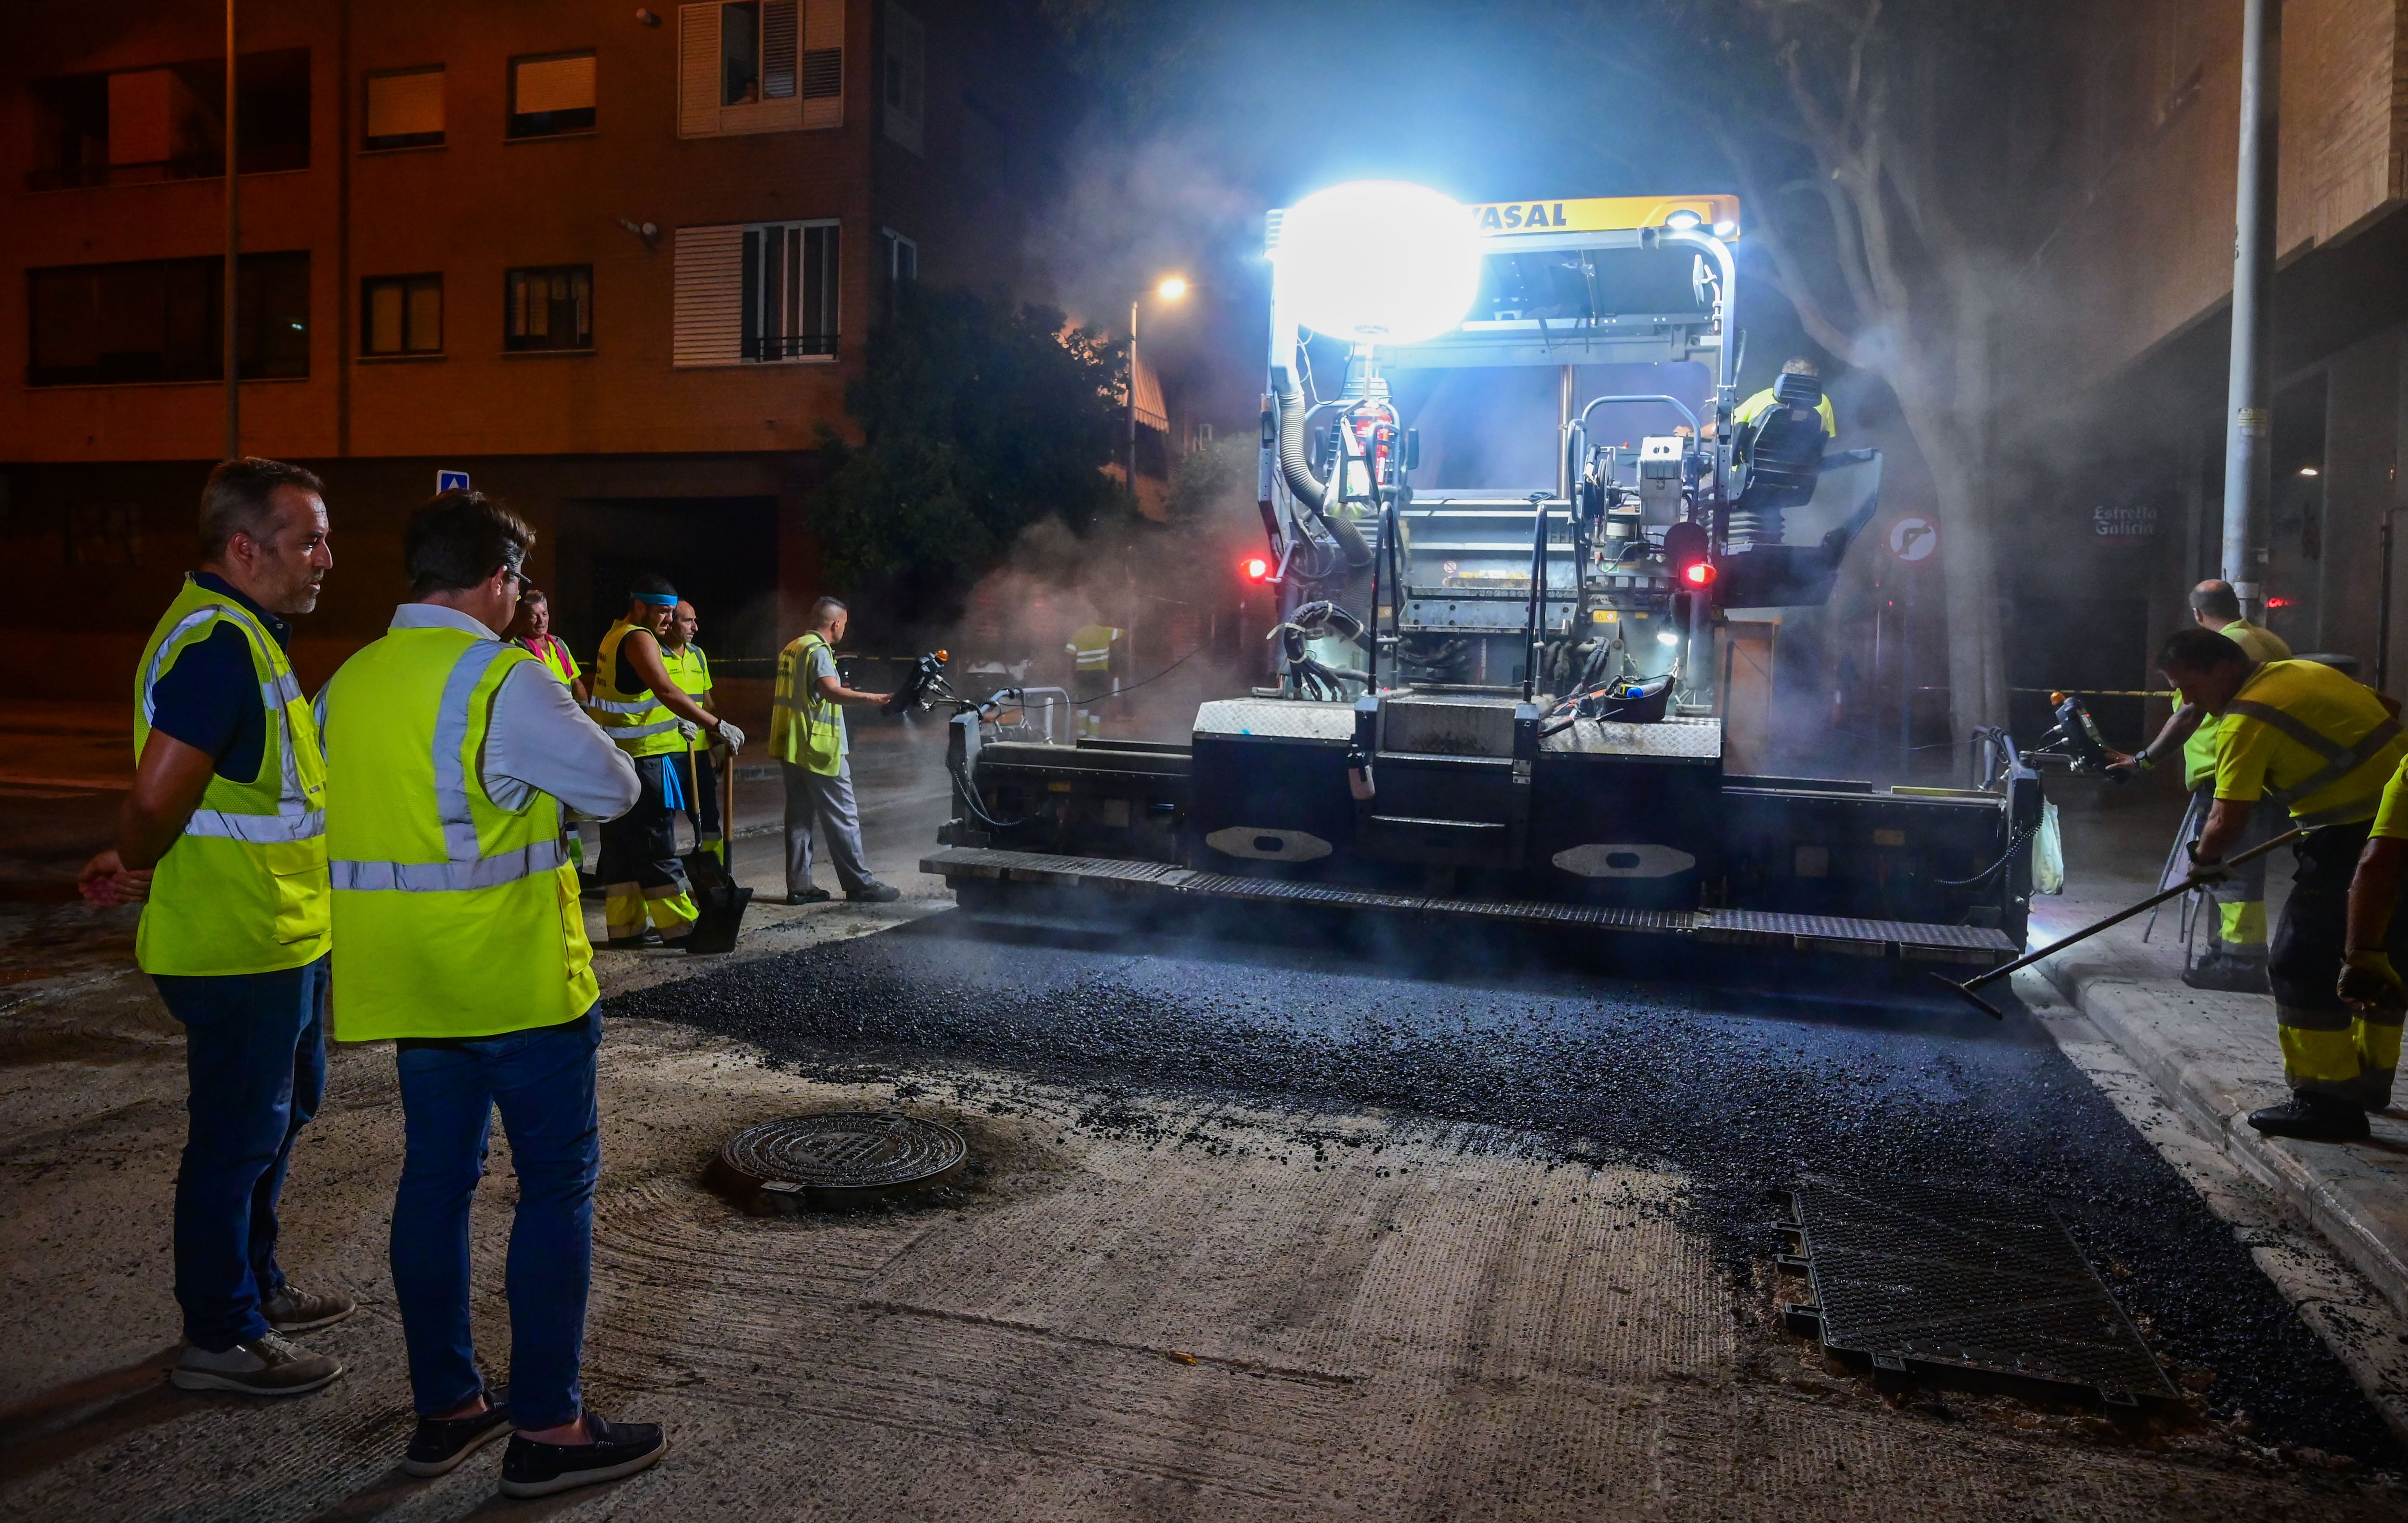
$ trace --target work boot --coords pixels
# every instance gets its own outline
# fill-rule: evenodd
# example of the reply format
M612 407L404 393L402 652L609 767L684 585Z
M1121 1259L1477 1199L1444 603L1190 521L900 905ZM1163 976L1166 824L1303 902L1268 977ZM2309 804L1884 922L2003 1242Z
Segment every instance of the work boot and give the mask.
M872 882L847 892L846 898L849 901L860 903L892 903L901 898L900 891L890 885Z
M275 1331L286 1334L322 1328L349 1316L358 1308L355 1300L343 1295L312 1295L287 1284L280 1292L261 1303L260 1312Z
M505 1455L501 1490L512 1498L537 1497L616 1479L638 1473L656 1463L667 1450L667 1441L659 1425L609 1422L589 1409L582 1414L589 1444L559 1444L534 1442L522 1433L513 1435Z
M455 1419L419 1417L402 1466L412 1476L432 1477L448 1473L477 1449L509 1430L507 1385L494 1385L485 1392L486 1410Z
M2238 956L2218 948L2212 951L2181 976L2187 986L2207 991L2264 995L2272 992L2265 960Z
M665 942L657 930L648 927L636 935L624 937L612 936L606 940L605 950L638 950L661 947Z
M170 1374L171 1384L186 1390L220 1390L257 1396L291 1396L320 1388L344 1374L344 1366L336 1358L301 1348L273 1330L222 1352L210 1352L188 1344Z
M825 889L814 886L788 893L783 902L790 907L828 901L833 898L832 893Z
M2248 1124L2264 1135L2324 1142L2349 1142L2368 1139L2371 1129L2364 1112L2358 1105L2336 1098L2310 1092L2297 1092L2286 1103L2256 1111L2247 1117Z

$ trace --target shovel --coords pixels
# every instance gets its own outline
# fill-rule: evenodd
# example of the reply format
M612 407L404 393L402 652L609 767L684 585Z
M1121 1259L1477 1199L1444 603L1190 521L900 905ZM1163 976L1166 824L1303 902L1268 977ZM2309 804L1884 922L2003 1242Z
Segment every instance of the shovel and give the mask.
M733 951L752 890L737 884L728 869L701 847L699 840L695 853L685 858L697 912L696 926L683 941L689 954L710 955ZM692 748L687 751L690 796L699 801L698 769ZM732 808L722 808L723 841L732 841ZM723 804L732 804L732 787L722 788ZM726 771L732 781L733 757ZM699 835L699 811L697 802L697 831Z
M2187 880L2160 892L2040 949L1960 984L1935 972L1929 976L1995 1019L2004 1019L2004 1013L1974 993L1974 989L2000 979L2192 890L2198 885ZM2226 859L2225 866L2233 868L2296 841L2307 832L2297 827Z

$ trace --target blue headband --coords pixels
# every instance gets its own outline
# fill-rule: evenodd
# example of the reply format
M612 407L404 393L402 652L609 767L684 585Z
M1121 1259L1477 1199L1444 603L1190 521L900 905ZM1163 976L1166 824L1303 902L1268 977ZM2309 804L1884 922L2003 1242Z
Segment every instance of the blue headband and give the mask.
M673 607L680 599L673 594L662 595L640 593L630 595L633 601L660 606Z

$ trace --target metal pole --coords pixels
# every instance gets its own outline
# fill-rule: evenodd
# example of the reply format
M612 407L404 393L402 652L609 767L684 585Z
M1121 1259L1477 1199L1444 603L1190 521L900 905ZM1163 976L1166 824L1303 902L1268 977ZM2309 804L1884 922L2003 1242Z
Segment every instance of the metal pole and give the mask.
M234 459L242 455L238 362L238 261L239 223L237 18L236 0L225 0L224 131L223 135L224 208L222 289L222 361L224 394L223 458Z
M1132 298L1130 329L1127 429L1128 482L1134 501L1138 489L1138 329L1140 298Z
M2222 554L2222 575L2235 587L2245 618L2262 619L2265 590L2260 581L2272 479L2272 415L2268 356L2279 163L2279 92L2282 0L2244 0L2236 215Z

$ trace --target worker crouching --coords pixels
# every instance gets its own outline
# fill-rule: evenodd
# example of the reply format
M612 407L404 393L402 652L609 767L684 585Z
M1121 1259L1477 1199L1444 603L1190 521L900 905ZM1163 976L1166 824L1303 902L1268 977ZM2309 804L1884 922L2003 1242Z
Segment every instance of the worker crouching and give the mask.
M2292 890L2272 941L2269 964L2289 1102L2252 1113L2248 1122L2264 1134L2344 1142L2368 1136L2365 1111L2387 1106L2400 1043L2400 1013L2368 1008L2353 1013L2338 989L2350 940L2349 886L2386 790L2408 753L2401 724L2373 691L2339 671L2310 661L2255 661L2230 638L2192 627L2169 638L2157 663L2186 701L2218 718L2214 806L2191 852L2199 877L2210 881L2247 834L2250 813L2262 797L2279 798L2304 834L2294 848L2298 864ZM2365 946L2395 957L2408 943L2408 927L2386 914ZM2408 836L2408 809L2400 827Z

